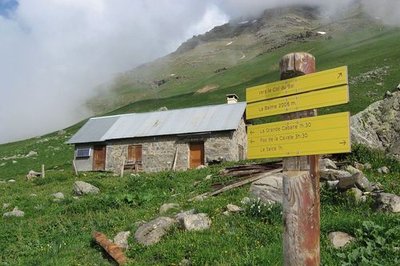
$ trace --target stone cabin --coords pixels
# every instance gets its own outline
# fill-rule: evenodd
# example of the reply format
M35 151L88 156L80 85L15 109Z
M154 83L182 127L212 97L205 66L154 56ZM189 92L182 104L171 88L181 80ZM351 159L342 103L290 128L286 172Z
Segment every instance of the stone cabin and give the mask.
M228 103L224 104L144 113L137 113L91 118L86 123L67 143L75 145L74 163L77 171L109 171L120 172L122 168L127 170L153 172L165 170L184 170L222 161L236 161L245 159L247 151L247 136L244 116L246 103L237 101L237 95L228 95Z

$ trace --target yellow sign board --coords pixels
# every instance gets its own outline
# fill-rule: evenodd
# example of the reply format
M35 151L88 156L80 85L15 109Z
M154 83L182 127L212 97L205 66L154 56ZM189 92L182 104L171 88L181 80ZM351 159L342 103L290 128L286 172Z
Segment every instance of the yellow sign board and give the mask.
M351 152L350 135L350 116L349 112L343 112L334 114L304 118L266 124L249 126L248 129L248 158L251 159L298 156L320 154L327 154Z
M349 102L349 89L347 85L316 91L295 95L259 102L248 104L246 110L246 118L251 119L268 116L293 112L329 106L343 104Z
M343 66L336 68L327 70L289 79L252 87L246 90L246 99L247 103L276 98L284 96L307 92L315 90L338 86L348 84L348 79L347 66Z

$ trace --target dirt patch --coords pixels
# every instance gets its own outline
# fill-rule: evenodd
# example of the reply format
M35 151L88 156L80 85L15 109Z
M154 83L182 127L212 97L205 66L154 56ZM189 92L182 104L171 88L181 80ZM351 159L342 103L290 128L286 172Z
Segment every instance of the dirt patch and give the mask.
M219 85L207 85L205 86L200 89L196 91L196 94L200 94L215 90L215 89L219 88Z

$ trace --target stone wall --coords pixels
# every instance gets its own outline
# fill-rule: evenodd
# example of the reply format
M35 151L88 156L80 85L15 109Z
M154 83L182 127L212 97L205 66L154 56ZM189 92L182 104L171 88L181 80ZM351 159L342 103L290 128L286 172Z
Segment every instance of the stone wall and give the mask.
M112 171L119 172L125 157L127 158L129 145L142 145L142 160L143 170L147 172L154 172L166 170L171 170L174 162L175 154L177 155L175 170L186 170L189 166L189 143L194 142L204 142L204 146L205 160L206 164L215 161L235 161L239 160L239 144L244 148L244 155L247 151L246 142L246 132L244 119L242 119L237 131L214 132L207 134L196 134L177 137L178 136L164 136L111 141L107 142L106 161L106 171Z

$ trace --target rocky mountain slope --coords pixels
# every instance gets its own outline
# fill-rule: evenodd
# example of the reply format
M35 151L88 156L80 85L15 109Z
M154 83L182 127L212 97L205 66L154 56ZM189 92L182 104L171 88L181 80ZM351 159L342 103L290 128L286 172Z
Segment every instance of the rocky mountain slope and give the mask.
M355 6L340 17L334 19L322 16L317 8L305 6L294 6L263 11L261 16L234 20L224 25L216 27L203 35L194 36L185 42L174 52L164 57L121 74L108 84L103 85L98 96L87 103L96 113L102 113L138 100L153 98L160 98L194 92L203 93L238 84L236 79L229 82L209 82L207 81L235 66L247 63L266 53L271 53L280 48L285 47L293 43L300 43L309 41L330 39L345 33L379 26L376 22L362 13L359 7Z

